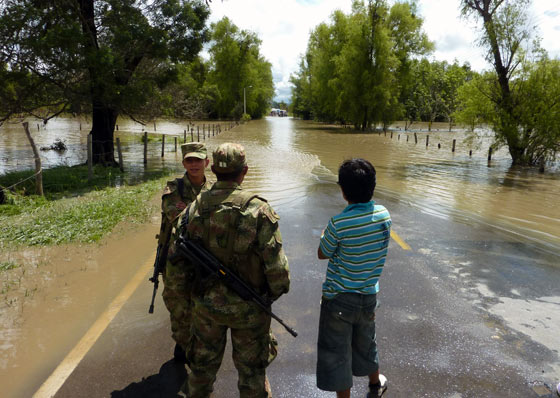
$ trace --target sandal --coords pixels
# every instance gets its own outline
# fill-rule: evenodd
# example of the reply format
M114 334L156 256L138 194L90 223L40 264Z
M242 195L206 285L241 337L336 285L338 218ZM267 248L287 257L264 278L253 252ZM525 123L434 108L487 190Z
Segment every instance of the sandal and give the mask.
M366 396L366 398L376 398L380 397L384 394L387 389L387 379L384 375L380 374L379 377L379 382L375 384L369 384L369 392Z

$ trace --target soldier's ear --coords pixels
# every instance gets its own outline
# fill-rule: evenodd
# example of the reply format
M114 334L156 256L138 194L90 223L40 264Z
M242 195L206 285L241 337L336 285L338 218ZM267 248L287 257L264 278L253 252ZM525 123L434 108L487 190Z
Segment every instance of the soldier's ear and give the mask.
M205 160L205 168L208 167L210 161L207 157Z

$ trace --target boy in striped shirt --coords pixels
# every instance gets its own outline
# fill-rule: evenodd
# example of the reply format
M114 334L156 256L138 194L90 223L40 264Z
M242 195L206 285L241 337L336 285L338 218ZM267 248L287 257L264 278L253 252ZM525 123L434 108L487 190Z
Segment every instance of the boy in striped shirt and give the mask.
M375 312L379 287L378 281L384 267L390 235L391 221L389 213L383 206L375 204L372 198L376 183L376 172L372 164L364 159L351 159L343 162L339 169L338 183L348 206L339 214L331 218L321 238L318 253L319 259L329 259L326 280L323 285L319 327L317 373L317 388L328 391L336 391L338 398L349 398L352 385L352 376L369 376L369 391L367 398L381 397L387 388L387 380L379 371L375 329Z

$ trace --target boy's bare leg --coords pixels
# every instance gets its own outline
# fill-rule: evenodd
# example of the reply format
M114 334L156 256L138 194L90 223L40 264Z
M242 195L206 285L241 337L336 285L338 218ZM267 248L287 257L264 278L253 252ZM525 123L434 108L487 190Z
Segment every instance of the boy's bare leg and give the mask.
M336 392L337 396L337 398L350 398L350 387L349 389L342 391L338 391Z
M372 384L377 384L379 381L379 371L376 371L376 372L369 374L369 383Z

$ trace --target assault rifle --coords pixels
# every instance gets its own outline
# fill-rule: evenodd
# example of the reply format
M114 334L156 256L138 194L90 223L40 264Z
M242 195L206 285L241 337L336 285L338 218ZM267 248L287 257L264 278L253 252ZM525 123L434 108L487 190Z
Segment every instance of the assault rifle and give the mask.
M297 332L284 323L279 317L272 312L270 308L271 302L267 300L260 295L241 278L225 266L210 252L201 245L191 240L186 239L181 236L175 243L175 247L176 251L174 256L182 256L206 274L215 276L222 281L239 295L242 299L253 302L274 319L280 323L292 336L297 337Z
M151 302L148 310L151 315L154 311L154 302L159 284L159 275L163 273L165 269L171 234L171 229L172 225L166 220L166 216L162 212L162 222L160 228L160 232L158 236L158 243L154 265L154 271L152 277L148 279L154 284Z

